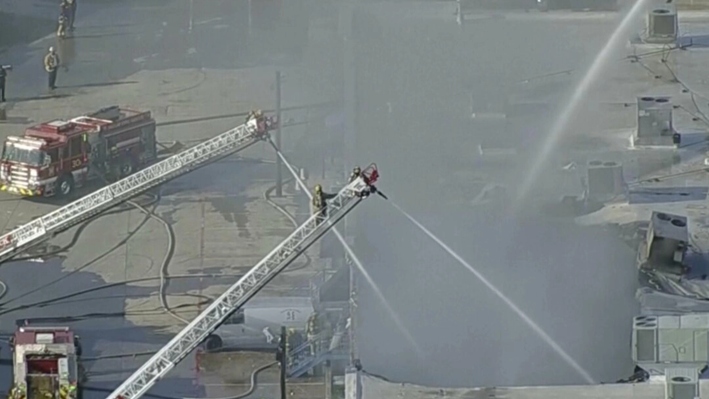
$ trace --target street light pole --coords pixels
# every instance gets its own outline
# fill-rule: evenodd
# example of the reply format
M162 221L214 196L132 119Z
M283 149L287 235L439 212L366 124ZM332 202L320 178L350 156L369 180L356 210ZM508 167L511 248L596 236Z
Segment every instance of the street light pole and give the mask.
M247 9L248 19L247 27L248 31L248 36L251 37L252 29L252 0L248 0L247 2L247 6L248 10Z
M194 7L194 0L190 0L189 9L189 25L188 29L189 33L192 33L194 20L194 13L193 15Z

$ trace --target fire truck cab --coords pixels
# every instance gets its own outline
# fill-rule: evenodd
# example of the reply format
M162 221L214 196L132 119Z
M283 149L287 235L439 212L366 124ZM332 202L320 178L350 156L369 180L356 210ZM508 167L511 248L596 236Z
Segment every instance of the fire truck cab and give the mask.
M155 131L156 124L149 111L143 112L112 106L87 115L67 120L56 120L27 128L22 137L10 136L5 141L0 159L0 190L24 196L68 196L78 187L95 178L119 179L128 176L157 158Z
M81 351L78 337L67 327L40 327L20 326L10 340L10 347L13 354L13 383L8 399L75 399L80 398L79 387L81 368L79 364L79 358Z

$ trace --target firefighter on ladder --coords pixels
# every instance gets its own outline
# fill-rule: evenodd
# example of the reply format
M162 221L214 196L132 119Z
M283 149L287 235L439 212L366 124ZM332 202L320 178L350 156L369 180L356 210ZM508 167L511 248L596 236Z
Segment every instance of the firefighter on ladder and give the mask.
M377 188L371 184L371 180L367 175L363 174L361 168L358 166L353 169L349 179L348 183L353 183L357 178L362 178L363 182L370 187L370 191L365 191L360 194L355 194L356 196L361 197L366 197L373 193L377 193ZM386 198L383 194L379 194Z
M246 123L249 124L252 120L255 121L256 126L256 130L260 133L264 132L266 130L265 117L262 110L257 110L255 111L250 111L247 115L246 119Z
M360 177L364 180L365 184L369 184L369 179L363 174L362 173L361 168L358 166L353 169L353 171L349 178L349 183L351 183L355 180Z
M318 334L319 332L319 322L317 313L315 311L309 318L307 322L306 333L307 340L309 344L310 352L311 356L316 356L318 350L319 344L318 340L319 340Z
M318 216L318 223L321 223L327 216L327 200L335 198L337 194L332 194L323 192L321 184L316 184L314 190L314 194L312 198L312 202L313 214Z

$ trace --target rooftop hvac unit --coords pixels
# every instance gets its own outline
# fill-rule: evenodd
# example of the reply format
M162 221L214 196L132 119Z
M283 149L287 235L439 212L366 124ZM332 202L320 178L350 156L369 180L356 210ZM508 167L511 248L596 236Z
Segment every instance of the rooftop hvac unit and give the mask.
M587 172L588 196L594 199L601 200L607 199L623 193L625 185L624 186L623 169L622 164L616 162L595 160L588 163Z
M673 107L671 97L664 97L641 97L637 99L637 129L634 142L639 145L664 146L674 146L673 137L675 133L673 122Z
M699 381L697 369L687 368L668 368L665 373L666 399L694 399L699 397Z
M648 15L648 33L646 41L650 43L671 43L676 41L678 33L678 18L676 10L673 8L657 8L650 11Z
M685 216L675 215L653 211L650 222L646 238L647 250L647 257L651 262L661 264L683 264L688 242L689 235L688 230L688 220Z
M634 318L632 345L632 357L635 363L657 363L657 347L658 321L656 316L639 316Z
M706 367L709 361L709 342L708 338L709 326L709 313L694 313L680 316L669 315L655 316L639 316L634 318L632 338L632 358L637 365L652 375L668 375L667 370L680 368L693 369L697 376L700 370Z

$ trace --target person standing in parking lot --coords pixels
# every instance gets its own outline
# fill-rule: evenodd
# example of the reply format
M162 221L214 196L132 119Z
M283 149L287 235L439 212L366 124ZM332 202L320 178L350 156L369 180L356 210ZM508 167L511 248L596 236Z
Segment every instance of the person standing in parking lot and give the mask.
M50 47L49 50L44 59L44 65L45 69L48 74L48 85L50 90L56 89L57 70L60 64L60 60L54 49L54 47Z
M74 26L76 13L77 5L77 0L65 0L68 6L69 16L69 31L74 31Z

